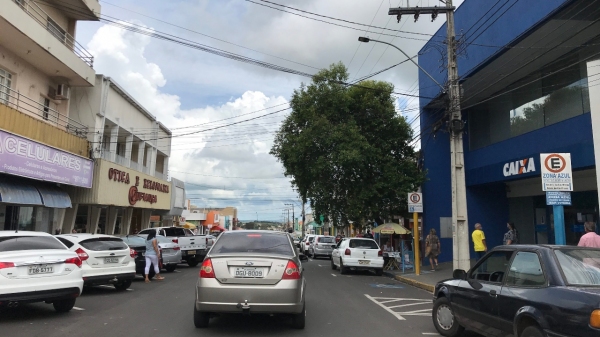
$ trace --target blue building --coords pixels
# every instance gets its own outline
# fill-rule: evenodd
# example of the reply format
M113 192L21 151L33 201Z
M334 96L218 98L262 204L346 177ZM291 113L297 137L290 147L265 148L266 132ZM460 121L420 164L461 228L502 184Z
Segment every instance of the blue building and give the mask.
M492 1L466 0L456 11L455 21L459 48L458 66L462 91L461 105L465 124L464 145L469 231L478 223L482 223L489 247L501 245L507 222L514 222L520 232L520 243L554 243L552 206L547 206L540 179L540 153L571 153L574 182L571 206L565 206L566 244L575 245L583 233L581 224L585 221L598 221L598 193L595 146L600 148L600 0L508 0ZM451 193L450 146L447 123L446 98L433 81L420 71L419 77L422 162L428 179L423 186L424 212L423 216L425 235L430 228L436 229L442 241L441 260L452 260ZM445 50L446 26L444 25L421 50L418 64L443 84L447 79Z

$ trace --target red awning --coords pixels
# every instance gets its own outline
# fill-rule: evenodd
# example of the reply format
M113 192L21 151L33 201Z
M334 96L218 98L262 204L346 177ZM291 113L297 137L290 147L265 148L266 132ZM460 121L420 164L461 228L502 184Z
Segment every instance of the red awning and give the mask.
M214 225L208 230L212 232L213 231L217 231L221 232L225 231L225 229L217 225L217 226Z

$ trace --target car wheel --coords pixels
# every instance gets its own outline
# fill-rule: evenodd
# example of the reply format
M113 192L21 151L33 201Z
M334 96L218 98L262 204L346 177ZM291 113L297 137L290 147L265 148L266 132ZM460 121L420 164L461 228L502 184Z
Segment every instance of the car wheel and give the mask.
M114 284L115 289L118 291L124 291L130 287L132 283L132 281L130 280L125 280Z
M193 259L189 259L187 262L189 267L196 267L198 265L198 261L194 258Z
M302 311L302 312L298 314L294 314L292 318L292 327L295 329L304 329L305 327L306 313L305 308L305 304Z
M337 268L338 267L334 264L333 259L332 257L331 262L331 268L332 270L336 270Z
M165 268L167 272L171 272L175 271L175 270L177 266L176 264L171 264L173 265L167 265Z
M382 276L383 274L383 269L381 268L377 268L379 269L375 269L375 272L376 276Z
M536 326L529 326L523 330L519 337L545 337L544 333Z
M433 308L433 312L432 316L434 325L437 331L442 335L448 337L457 337L464 331L464 327L460 326L454 314L450 301L445 297L439 297L435 302Z
M196 328L207 328L209 324L210 316L210 314L206 312L202 312L198 311L194 306L194 324Z
M56 311L60 313L64 313L68 312L74 307L76 299L72 298L74 299L68 299L56 301L53 302L53 306Z
M347 274L348 270L346 267L344 267L342 259L340 257L340 273L343 275Z

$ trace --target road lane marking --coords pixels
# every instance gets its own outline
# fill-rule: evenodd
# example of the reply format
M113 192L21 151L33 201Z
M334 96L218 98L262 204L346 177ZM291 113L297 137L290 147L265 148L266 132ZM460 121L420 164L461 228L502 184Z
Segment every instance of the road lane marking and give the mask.
M366 294L365 296L387 311L391 313L395 316L402 320L407 319L403 316L424 316L431 317L432 312L431 305L431 300L426 299L404 298L375 297L372 297ZM406 308L407 311L397 311L396 309L404 308L411 306L419 306L424 304L426 307L425 309L421 309L411 310ZM396 304L397 303L403 301L405 302L401 304ZM394 304L389 306L385 304ZM405 303L410 301L412 303Z
M322 267L324 266L319 264L319 265L317 266Z
M419 302L407 304L398 305L392 306L388 306L390 309L403 307L410 306L425 304L429 304L431 302L429 301L422 301L424 302ZM427 309L430 310L432 309Z
M84 311L85 309L78 307L74 307L71 309L79 311Z
M439 333L432 333L428 332L424 332L421 334L426 335L441 336Z
M365 294L366 297L384 309L390 313L395 316L400 320L405 320L405 318L395 312L384 305L380 303L372 297L367 294Z
M337 277L337 275L333 274L331 274L332 276Z

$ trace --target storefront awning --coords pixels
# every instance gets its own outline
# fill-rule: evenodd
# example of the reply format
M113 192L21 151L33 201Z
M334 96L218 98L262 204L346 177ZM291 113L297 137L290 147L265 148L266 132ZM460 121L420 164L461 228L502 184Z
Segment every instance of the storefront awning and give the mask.
M37 189L42 197L43 205L50 208L72 208L71 200L68 194L64 191L58 187L49 185L47 186L36 186Z
M32 205L43 205L42 199L40 194L36 188L32 185L14 182L0 181L0 202L13 204Z

